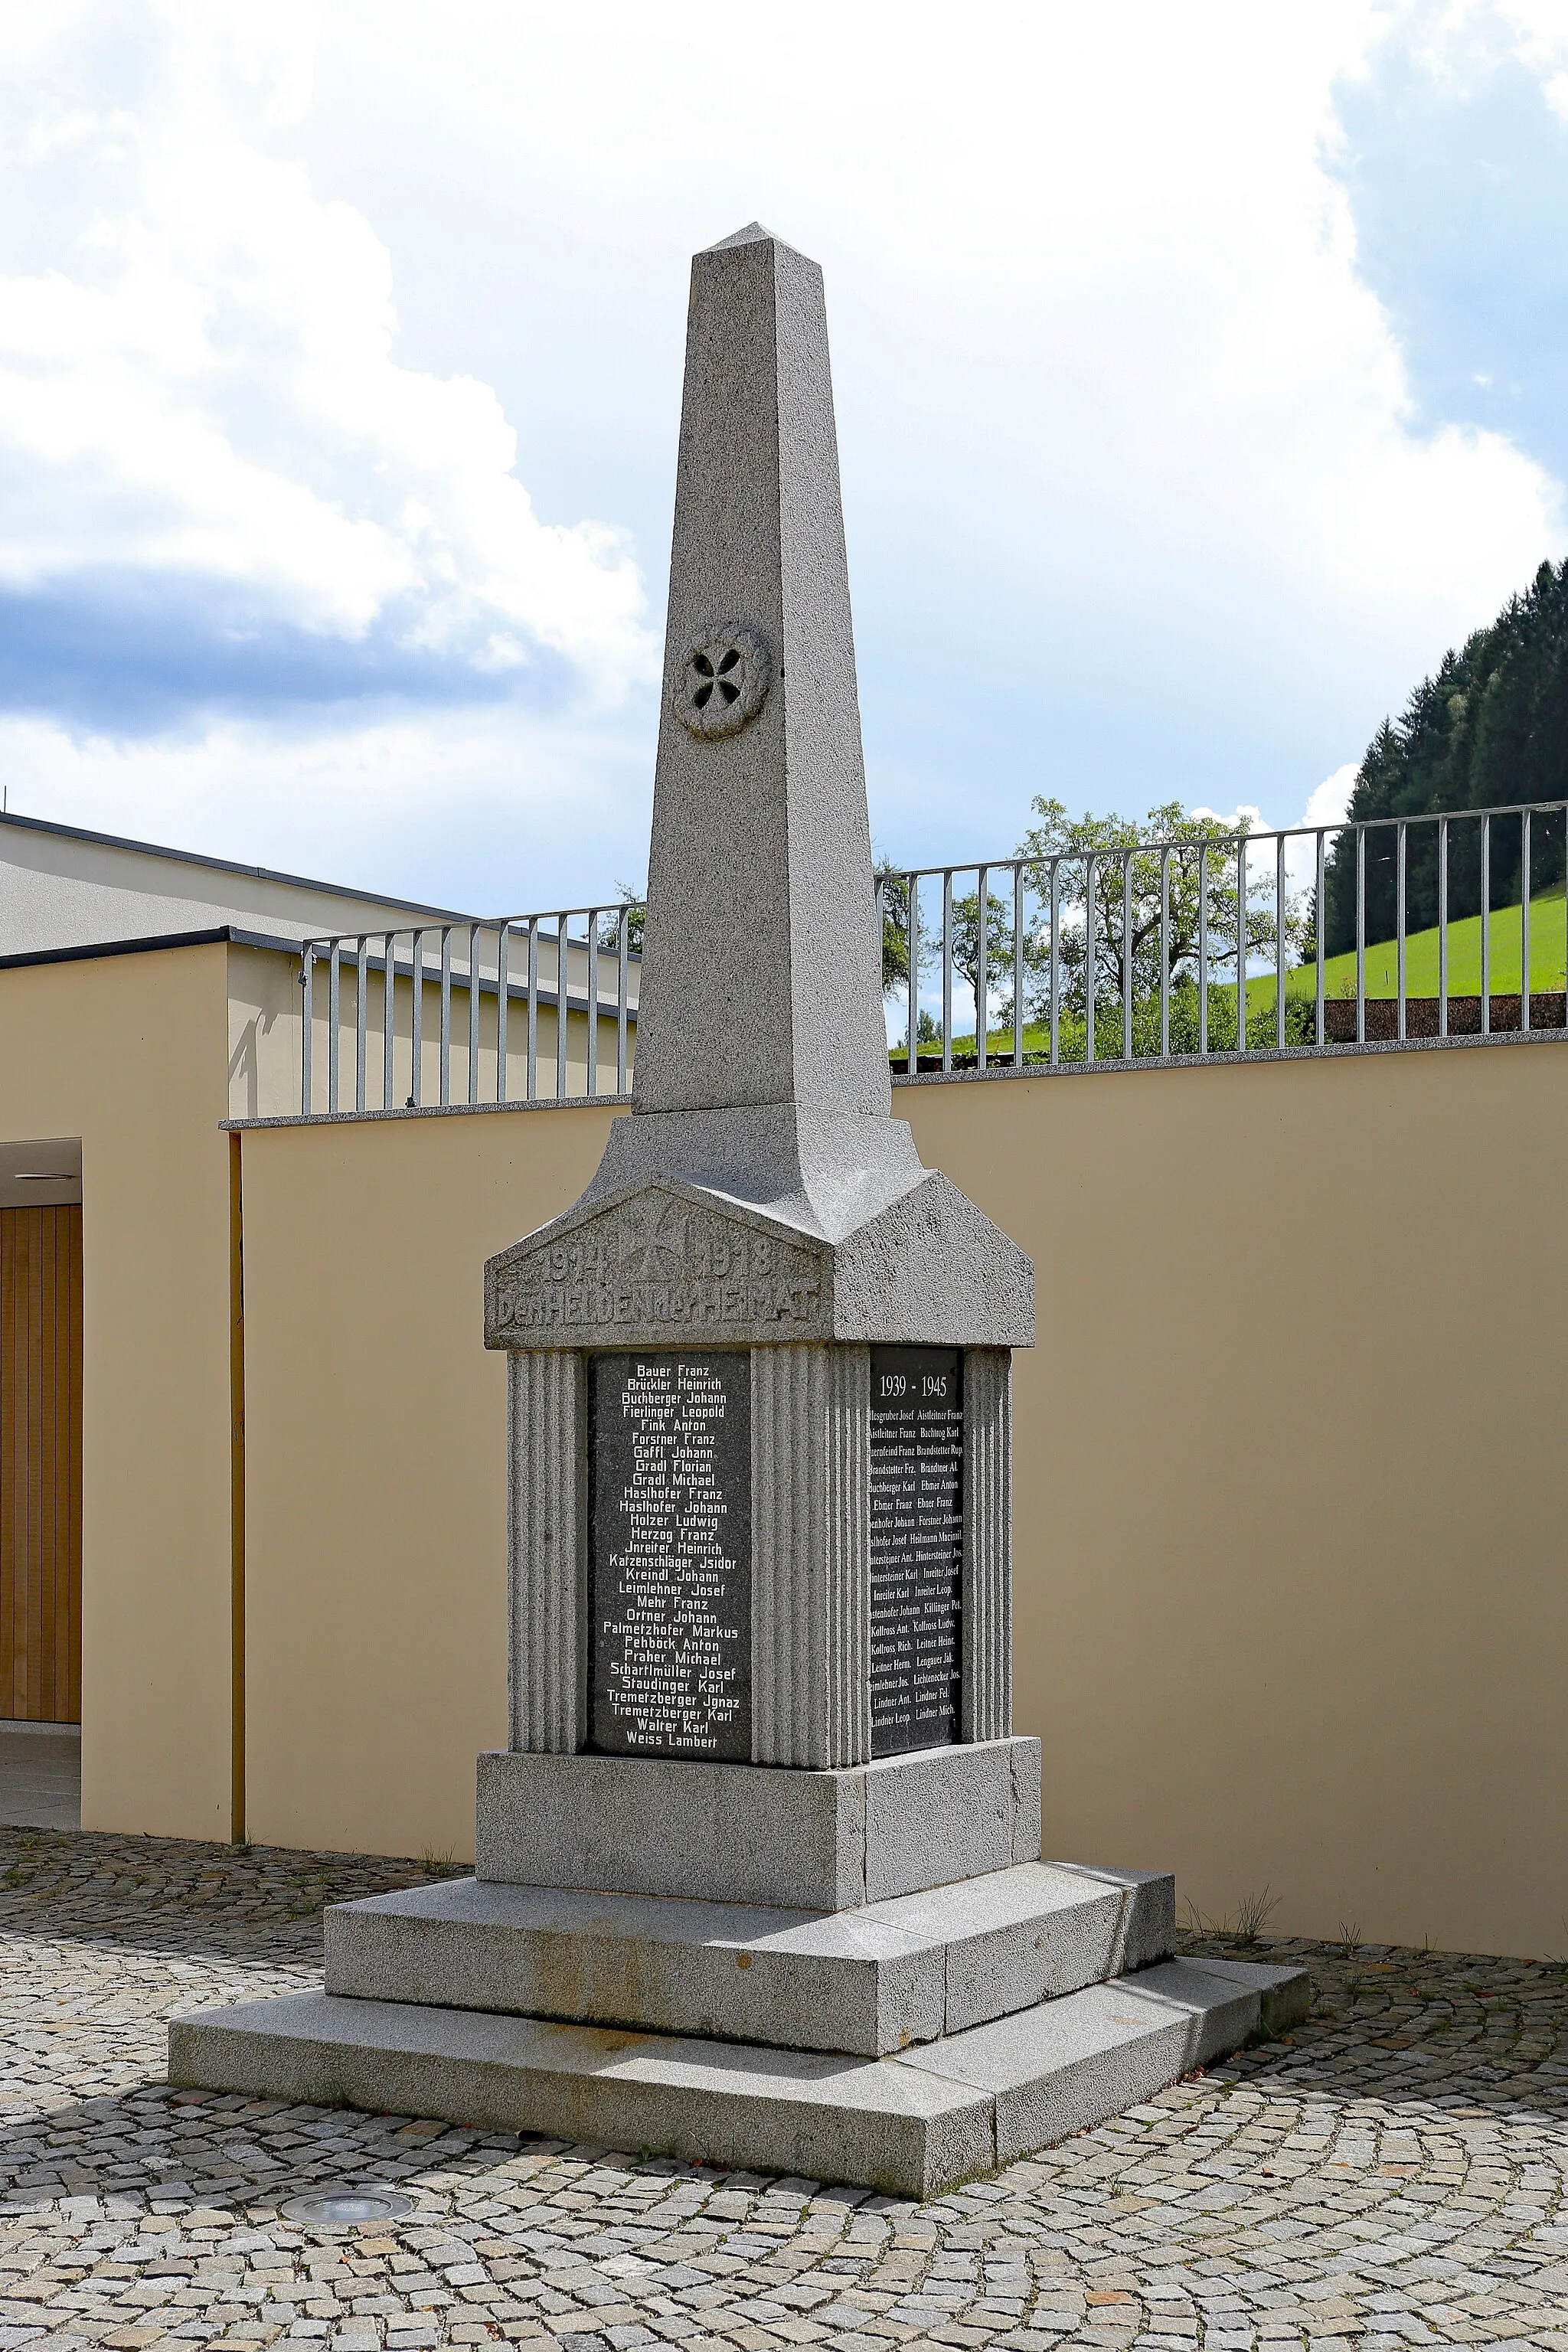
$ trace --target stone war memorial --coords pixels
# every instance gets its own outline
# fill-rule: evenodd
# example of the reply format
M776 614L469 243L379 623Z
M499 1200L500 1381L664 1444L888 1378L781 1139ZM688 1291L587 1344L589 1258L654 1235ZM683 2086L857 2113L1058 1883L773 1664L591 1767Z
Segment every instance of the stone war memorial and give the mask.
M1103 2118L1305 2008L1305 1979L1279 1969L1173 1959L1174 1887L1162 1874L1042 1862L1040 1743L1011 1727L1011 1357L1036 1341L1032 1265L966 1197L921 1163L891 1100L822 279L816 265L754 225L693 262L634 1097L582 1199L485 1268L485 1341L508 1359L510 1718L509 1748L479 1758L475 1875L328 1909L324 1990L176 2020L169 2042L175 2084L448 2119L923 2196Z

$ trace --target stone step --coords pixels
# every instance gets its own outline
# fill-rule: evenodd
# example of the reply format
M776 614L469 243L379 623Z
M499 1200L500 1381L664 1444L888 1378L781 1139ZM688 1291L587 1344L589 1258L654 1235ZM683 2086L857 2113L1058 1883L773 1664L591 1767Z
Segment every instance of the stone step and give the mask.
M867 2058L604 2029L310 1992L174 2020L170 2030L170 2079L177 2085L426 2117L873 2188L901 2196L928 2197L1149 2098L1184 2074L1237 2048L1258 2028L1267 1996L1277 2029L1307 2005L1301 1972L1178 1961L1155 1966L893 2055Z
M1143 1966L1170 1953L1174 1938L1174 1889L1171 1876L1034 1863L849 1910L824 1913L468 1881L446 1882L329 1908L325 1916L326 1990L332 1994L875 2056L952 2033Z

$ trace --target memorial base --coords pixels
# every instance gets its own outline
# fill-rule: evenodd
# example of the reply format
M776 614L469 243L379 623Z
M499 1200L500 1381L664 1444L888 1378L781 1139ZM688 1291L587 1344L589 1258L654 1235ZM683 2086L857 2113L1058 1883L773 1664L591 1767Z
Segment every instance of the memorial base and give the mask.
M575 1756L491 1755L479 1760L479 1875L328 1908L325 1990L178 2019L170 2029L170 2079L186 2086L416 2115L926 2196L1150 2097L1182 2074L1303 2012L1307 1981L1300 1972L1172 1959L1175 1893L1170 1876L1038 1862L1038 1742L1012 1738L833 1772Z
M170 2079L185 2086L422 2116L826 2181L846 2181L914 2199L929 2197L1150 2098L1184 2073L1233 2051L1258 2029L1279 2030L1305 2011L1307 1986L1301 1972L1208 1961L1163 1963L898 2053L870 2058L571 2025L450 2008L306 1993L208 2013L171 2026Z

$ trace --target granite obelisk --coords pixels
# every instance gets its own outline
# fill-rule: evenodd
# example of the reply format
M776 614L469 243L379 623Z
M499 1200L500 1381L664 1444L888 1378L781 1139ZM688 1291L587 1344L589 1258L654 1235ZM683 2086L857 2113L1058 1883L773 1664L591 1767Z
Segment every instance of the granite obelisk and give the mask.
M634 1095L580 1201L486 1266L485 1342L508 1355L511 1725L509 1748L479 1759L475 1878L328 1910L325 1990L175 2021L169 2046L175 2082L474 2120L923 2195L1133 2103L1300 2003L1304 1981L1282 1970L1169 1963L1174 1894L1168 1875L1041 1864L1039 1741L1011 1733L1011 1350L1034 1343L1033 1272L1018 1248L919 1154L891 1108L821 271L755 225L694 258Z

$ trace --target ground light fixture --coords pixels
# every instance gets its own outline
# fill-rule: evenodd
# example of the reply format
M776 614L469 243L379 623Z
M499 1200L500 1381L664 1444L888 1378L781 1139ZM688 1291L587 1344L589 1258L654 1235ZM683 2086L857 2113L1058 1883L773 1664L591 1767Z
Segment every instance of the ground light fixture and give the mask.
M346 2227L403 2219L416 2210L413 2199L385 2187L346 2187L315 2191L294 2198L279 2208L283 2219L319 2226Z

